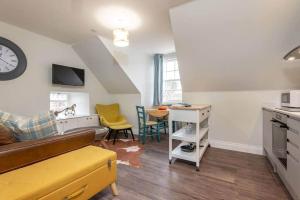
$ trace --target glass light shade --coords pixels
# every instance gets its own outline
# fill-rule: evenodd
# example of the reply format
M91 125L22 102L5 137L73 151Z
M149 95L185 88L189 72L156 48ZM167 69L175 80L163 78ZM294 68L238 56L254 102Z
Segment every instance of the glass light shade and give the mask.
M118 28L120 29L115 29L113 32L114 39L113 40L114 45L120 47L125 47L129 45L129 41L128 37L129 33L128 31L122 28Z

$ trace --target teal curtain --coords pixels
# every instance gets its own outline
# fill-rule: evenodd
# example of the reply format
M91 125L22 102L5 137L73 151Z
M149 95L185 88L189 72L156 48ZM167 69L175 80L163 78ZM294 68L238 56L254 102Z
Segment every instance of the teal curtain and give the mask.
M162 101L163 85L163 54L155 54L154 57L154 94L153 105L156 106L161 105Z

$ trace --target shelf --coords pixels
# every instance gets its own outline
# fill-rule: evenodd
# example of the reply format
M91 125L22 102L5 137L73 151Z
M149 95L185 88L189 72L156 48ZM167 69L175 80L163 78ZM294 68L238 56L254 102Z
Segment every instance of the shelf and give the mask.
M172 139L174 139L189 142L196 142L196 132L195 128L191 130L187 129L184 127L180 129L172 134ZM199 138L202 139L208 131L208 128L200 128Z
M181 146L187 144L186 142L183 142L179 145L173 150L172 151L172 157L178 158L181 159L190 161L195 162L200 158L201 159L204 154L205 151L208 146L208 141L209 140L205 139L200 142L200 145L203 145L203 147L200 147L199 155L197 157L196 153L196 149L192 152L185 152L181 151L180 145Z

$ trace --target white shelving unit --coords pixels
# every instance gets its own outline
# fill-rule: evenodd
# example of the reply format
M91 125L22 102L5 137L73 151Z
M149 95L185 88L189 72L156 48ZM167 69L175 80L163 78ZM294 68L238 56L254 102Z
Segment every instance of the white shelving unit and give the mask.
M169 142L169 163L171 164L173 158L177 158L197 163L196 164L196 170L199 171L200 162L206 150L209 145L208 138L209 126L208 120L210 115L211 109L211 105L205 105L197 106L195 105L190 107L171 107L169 114L169 127L170 131ZM174 132L172 125L174 121L181 122L192 123L192 126L189 127L185 126L178 130ZM181 146L190 143L196 143L196 149L192 152L185 152L181 150ZM173 149L173 140L179 140L182 142L178 146Z

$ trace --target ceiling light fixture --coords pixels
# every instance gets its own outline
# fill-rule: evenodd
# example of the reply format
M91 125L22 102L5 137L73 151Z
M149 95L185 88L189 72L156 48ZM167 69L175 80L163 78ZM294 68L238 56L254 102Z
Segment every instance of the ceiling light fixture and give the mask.
M292 61L296 59L295 57L290 57L289 56L288 61Z
M102 23L102 25L112 30L113 30L113 42L115 46L121 47L125 47L129 45L129 38L128 40L130 30L133 30L139 27L141 23L141 21L137 14L129 9L128 9L124 7L120 7L110 6L111 7L106 7L99 10L96 14L97 19Z
M297 47L292 50L287 54L284 56L284 60L291 61L298 59L300 59L300 46Z
M114 45L118 47L125 47L129 45L129 38L128 40L129 32L124 28L119 28L114 30L113 31L113 37L114 35L113 41Z

